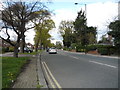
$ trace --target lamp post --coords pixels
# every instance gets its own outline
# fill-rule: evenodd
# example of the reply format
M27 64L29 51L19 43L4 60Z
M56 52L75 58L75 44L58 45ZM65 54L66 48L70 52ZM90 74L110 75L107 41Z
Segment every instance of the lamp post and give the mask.
M87 4L80 4L81 5L85 5L85 17L87 14ZM75 3L73 4L77 5L80 3Z
M86 31L85 29L85 33L84 38L85 36L84 40L85 46L84 44L85 52L86 55L86 46L87 48L86 44L87 46L86 42L87 44L86 40L87 42L86 37ZM87 4L84 4L85 6L85 18L87 15ZM75 3L73 4L77 5L80 3ZM86 27L87 25L87 20L86 22ZM83 5L83 4L79 4L81 5Z
M120 0L118 3L118 20L120 20Z

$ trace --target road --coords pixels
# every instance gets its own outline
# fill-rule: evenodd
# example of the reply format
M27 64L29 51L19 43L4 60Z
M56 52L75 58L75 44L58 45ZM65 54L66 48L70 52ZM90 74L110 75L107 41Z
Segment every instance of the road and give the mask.
M118 59L116 58L103 57L99 56L89 55L68 52L60 50L59 49L58 54L48 54L47 52L43 52L42 55L42 62L44 62L43 64L45 63L47 68L48 68L54 78L56 83L62 88L118 88Z

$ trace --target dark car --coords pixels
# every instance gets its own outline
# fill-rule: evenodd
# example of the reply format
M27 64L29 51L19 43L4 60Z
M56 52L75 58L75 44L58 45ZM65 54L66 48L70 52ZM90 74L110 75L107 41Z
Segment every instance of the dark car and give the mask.
M30 53L34 51L33 50L27 47L24 47L24 52ZM20 46L18 50L19 52L20 50Z
M33 50L27 47L25 47L24 50L24 52L30 53L34 51Z

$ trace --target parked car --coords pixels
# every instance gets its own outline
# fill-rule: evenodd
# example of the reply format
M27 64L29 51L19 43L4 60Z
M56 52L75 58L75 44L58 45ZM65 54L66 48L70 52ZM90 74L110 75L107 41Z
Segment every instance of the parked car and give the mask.
M33 50L27 47L25 47L24 50L24 52L30 53L34 51Z
M24 52L30 53L34 51L33 50L27 47L24 47ZM20 47L19 46L18 51L20 51Z
M57 49L53 47L48 49L50 50L49 51L48 50L49 54L57 54Z

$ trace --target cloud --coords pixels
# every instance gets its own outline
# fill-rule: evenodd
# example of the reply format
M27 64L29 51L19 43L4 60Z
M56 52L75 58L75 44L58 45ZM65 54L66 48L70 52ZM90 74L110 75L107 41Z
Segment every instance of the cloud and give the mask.
M97 26L98 28L98 41L102 35L106 33L107 33L108 29L107 26L108 26L110 22L115 20L118 14L118 4L116 3L111 2L108 2L104 3L99 3L91 4L87 5L87 20L88 18L87 22L89 26Z
M117 17L118 13L117 14L118 10L117 12L118 8L118 4L116 3L111 2L107 2L103 3L100 2L98 3L87 4L87 25L90 26L94 26L98 27L98 41L102 35L106 33L108 29L107 30L107 25ZM79 8L77 7L78 8L77 11L76 10L73 10L72 7L68 9L69 8L63 9L63 8L55 10L56 15L51 18L55 21L56 25L56 28L57 26L56 31L54 28L53 33L51 30L51 35L55 38L59 40L61 39L60 36L60 34L58 32L58 27L62 19L63 20L75 20L75 19L77 16L77 12L78 11L81 10L81 7L84 11L85 7L85 6L80 7L79 5Z
M107 21L108 22L110 22L114 20L114 19L118 14L118 3L114 2L112 1L114 0L109 0L109 2L106 0L100 0L102 1L96 0L97 3L87 3L87 24L90 26L97 26L98 28L98 35L99 33L98 37L100 40L101 35L102 35L108 31L106 30L108 30L106 25L108 25ZM52 16L52 18L54 21L56 25L56 29L55 27L54 29L50 31L50 33L53 37L55 40L52 42L58 41L63 39L60 36L59 30L58 29L59 25L62 20L75 20L75 19L77 16L77 12L82 8L84 11L84 5L79 5L74 7L71 6L71 8L64 8L62 7L58 9L55 8L54 13L57 15ZM34 43L33 39L35 34L36 33L32 30L30 30L30 31L26 33L26 41L29 42ZM74 2L75 0L69 1L67 2L72 2L72 1ZM95 0L91 0L91 2L95 2ZM77 0L76 2L80 2L81 1ZM88 0L83 1L86 2L88 2ZM61 0L59 1L62 2ZM63 0L65 1L67 0ZM54 3L54 0L53 1ZM111 1L113 2L110 2ZM102 3L103 2L105 3Z
M52 16L53 21L54 20L56 28L54 28L54 29L50 31L50 35L51 33L52 37L56 39L56 40L53 40L54 44L55 42L56 41L58 40L58 41L62 40L62 38L59 32L59 26L61 21L64 20L71 20L69 21L74 20L75 20L75 19L77 15L77 13L73 10L70 9L72 8L68 9L64 9L63 8L55 10L56 15Z
M25 38L27 43L35 44L34 43L34 39L35 33L34 29L31 29L26 32L25 33L26 38Z

